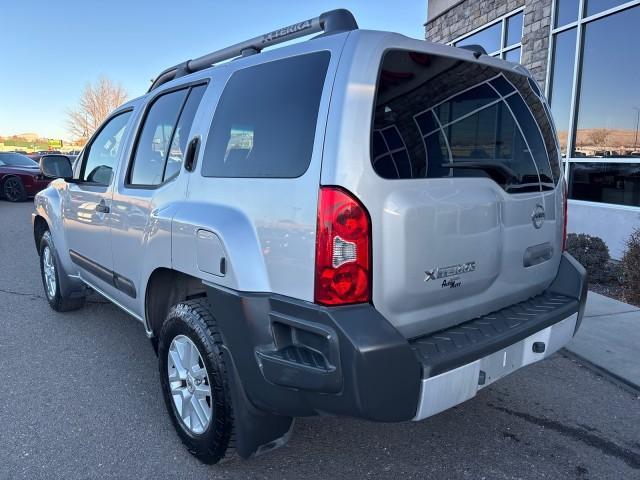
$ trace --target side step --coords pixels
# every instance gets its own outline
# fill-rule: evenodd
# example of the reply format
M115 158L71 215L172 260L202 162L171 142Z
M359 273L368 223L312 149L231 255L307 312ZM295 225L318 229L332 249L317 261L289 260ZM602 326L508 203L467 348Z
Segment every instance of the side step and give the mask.
M526 301L508 307L504 309L444 330L410 340L410 344L423 367L423 378L429 378L459 367L484 357L511 345L578 312L579 300L564 295L547 291Z

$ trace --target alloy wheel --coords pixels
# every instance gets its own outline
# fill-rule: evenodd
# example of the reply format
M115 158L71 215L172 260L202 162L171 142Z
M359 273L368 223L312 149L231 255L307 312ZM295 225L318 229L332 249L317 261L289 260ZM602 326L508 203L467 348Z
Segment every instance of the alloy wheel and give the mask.
M10 178L5 181L4 188L4 193L6 198L10 201L15 201L19 199L21 192L21 188L20 181L15 178Z
M43 255L43 271L48 298L53 299L56 294L57 284L55 268L55 263L52 252L48 245L44 247L42 255Z
M200 434L204 432L211 422L213 410L213 402L208 373L199 351L195 344L185 335L178 335L172 341L168 353L168 374L169 386L176 411L184 427L193 434Z

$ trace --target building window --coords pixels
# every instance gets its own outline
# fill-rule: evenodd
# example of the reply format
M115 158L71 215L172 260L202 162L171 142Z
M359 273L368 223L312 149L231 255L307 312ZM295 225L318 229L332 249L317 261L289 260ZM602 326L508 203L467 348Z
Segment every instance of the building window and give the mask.
M640 24L640 5L621 12L589 23L584 27L582 45L581 78L577 100L577 117L576 136L572 153L576 157L640 157L640 147L638 143L638 119L640 109L640 51L629 47L636 30Z
M594 15L605 11L626 3L625 0L585 0L586 5L585 8L587 16Z
M555 27L561 27L570 24L578 20L579 10L579 4L581 0L556 0L555 17Z
M457 47L472 45L479 45L483 47L489 55L507 60L512 62L519 63L520 59L522 35L524 20L524 6L494 20L490 23L460 37L449 43Z
M551 68L551 84L549 100L552 114L557 130L560 147L563 157L566 157L571 107L571 94L573 78L576 40L576 28L571 28L560 33L555 37L555 41L553 47L553 62Z
M640 207L640 91L637 87L640 83L640 53L629 46L635 43L636 30L640 22L640 0L629 1L611 0L554 0L554 17L550 40L551 54L547 90L566 166L571 199L620 205Z
M574 199L595 202L640 207L640 164L636 163L590 162L571 162L569 173L569 198Z

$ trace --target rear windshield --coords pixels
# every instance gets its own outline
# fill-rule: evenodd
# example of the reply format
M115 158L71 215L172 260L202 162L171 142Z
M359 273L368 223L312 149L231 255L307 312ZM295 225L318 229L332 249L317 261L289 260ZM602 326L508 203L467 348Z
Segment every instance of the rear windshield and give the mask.
M311 159L321 96L330 58L330 52L322 51L273 61L242 69L233 74L225 87L215 112L206 146L202 174L207 177L266 177L289 178L301 176L307 169Z
M560 176L554 129L538 87L526 76L479 64L404 50L389 50L384 56L378 80L371 147L373 167L380 176L390 179L461 177L485 177L493 179L508 192L516 193L553 188Z

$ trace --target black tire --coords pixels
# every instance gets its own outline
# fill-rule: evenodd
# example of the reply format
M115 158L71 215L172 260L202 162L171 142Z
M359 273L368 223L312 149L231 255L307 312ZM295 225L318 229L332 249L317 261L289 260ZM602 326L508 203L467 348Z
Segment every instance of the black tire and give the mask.
M71 298L62 295L60 287L60 277L61 271L59 267L59 260L49 231L47 230L43 235L40 244L40 260L39 258L41 275L45 296L52 309L59 312L64 312L78 309L83 307L85 303L85 297L77 297ZM45 273L45 251L47 248L53 261L54 269L53 274L55 278L55 290L53 294L49 290Z
M204 463L213 464L233 458L235 454L234 443L234 417L227 369L223 356L223 341L218 329L217 323L212 315L206 298L199 298L178 304L171 308L161 330L159 337L158 356L160 376L165 403L174 426L177 432L188 451ZM213 406L211 418L206 429L201 434L194 434L183 423L178 414L171 392L168 374L168 356L172 340L179 335L185 335L197 347L208 373Z
M22 181L19 177L11 176L3 180L2 187L2 192L5 199L12 202L18 202L23 201L27 199L27 194L26 190Z

